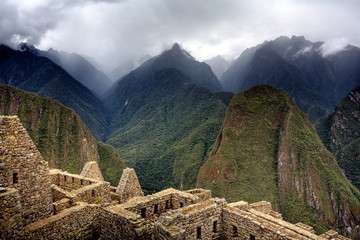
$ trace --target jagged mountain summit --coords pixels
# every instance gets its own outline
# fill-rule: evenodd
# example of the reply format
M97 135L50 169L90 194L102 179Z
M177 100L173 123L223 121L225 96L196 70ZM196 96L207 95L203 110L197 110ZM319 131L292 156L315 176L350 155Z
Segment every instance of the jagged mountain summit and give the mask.
M360 161L359 163L360 155L360 86L359 86L348 94L348 95L341 100L332 114L324 118L318 120L315 125L318 133L324 144L335 156L339 165L344 171L348 179L358 188L360 188Z
M37 56L28 51L16 51L6 46L0 45L0 83L17 87L26 91L33 92L43 97L50 97L66 106L74 109L81 117L90 129L92 133L97 139L101 139L105 137L107 126L105 116L105 112L102 104L98 98L87 88L72 77L62 68L47 58Z
M83 57L78 54L74 53L69 53L62 51L58 51L51 48L47 51L43 51L36 49L33 45L29 45L25 43L20 44L20 49L23 51L28 51L38 56L42 56L47 58L63 68L65 70L75 79L85 86L98 96L99 98L103 98L106 91L112 86L113 82L103 73L97 69L87 60Z
M240 199L251 202L261 199L269 201L282 213L285 219L295 223L301 221L315 227L316 231L321 232L326 230L328 226L339 228L343 233L355 238L359 238L360 202L360 193L347 179L337 164L334 157L321 142L307 116L299 110L295 103L284 90L277 89L269 85L259 85L235 95L230 104L223 124L213 148L205 162L200 169L197 182L197 187L205 187L211 190L215 196L220 196L232 201Z
M87 161L98 162L106 180L114 184L118 182L122 171L126 166L115 149L111 146L98 141L91 135L91 132L75 111L66 107L50 98L43 98L33 93L29 93L14 87L0 84L0 115L17 115L31 137L42 156L49 164L50 168L58 168L71 173L78 174Z
M211 73L216 78L208 65L198 63L180 49L176 44L172 49L164 52L163 54L148 61L122 78L112 89L112 93L105 101L105 105L111 115L108 143L114 146L122 155L126 163L137 171L141 184L147 192L155 192L168 187L175 187L187 189L195 185L197 172L209 148L215 140L217 132L220 128L228 104L233 95L232 93L222 92L214 93L206 88L198 85L195 80L180 69L187 64L193 64L186 71L203 66L206 74ZM167 68L179 61L179 68Z
M219 81L215 75L212 71L209 65L196 61L186 50L182 49L178 43L175 43L172 48L163 52L163 53L148 60L135 70L137 74L145 75L152 74L165 68L174 68L180 70L193 80L197 84L207 88L214 92L222 90L222 87Z
M292 38L280 37L272 41L268 41L255 47L244 51L229 70L223 74L221 81L225 90L236 92L245 90L257 84L266 83L285 90L294 98L300 109L309 115L311 121L315 122L318 117L323 116L332 111L341 98L360 84L360 49L354 46L349 45L339 49L335 49L329 44L321 42L312 42L307 40L303 37L297 37L293 36Z
M224 72L228 70L232 63L228 61L223 57L221 55L217 55L217 56L210 59L203 61L210 66L217 77L220 80Z

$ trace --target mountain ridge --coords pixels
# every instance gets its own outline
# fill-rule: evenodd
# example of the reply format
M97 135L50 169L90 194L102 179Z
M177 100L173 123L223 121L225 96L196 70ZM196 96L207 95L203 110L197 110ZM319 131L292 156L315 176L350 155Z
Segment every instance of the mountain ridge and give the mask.
M14 50L1 44L0 49L0 83L13 86L27 91L36 93L43 97L50 97L60 102L64 105L72 108L76 111L91 130L93 135L99 139L101 139L105 136L107 128L106 124L105 113L103 106L99 99L88 89L72 77L63 69L47 58L43 57L39 57L27 51L23 52Z
M285 90L294 98L300 109L309 115L310 119L313 123L320 117L330 113L343 96L360 84L360 49L353 46L348 46L340 51L329 54L330 50L324 47L327 43L319 42L312 43L303 37L297 37L293 36L291 39L286 37L280 37L272 41L267 41L243 52L230 69L223 74L221 81L225 90L236 92L245 90L257 84L266 83Z
M30 93L11 86L0 84L0 115L17 115L23 124L44 159L48 162L50 167L65 170L71 173L79 174L86 162L95 161L99 163L99 166L103 173L105 180L110 181L113 186L117 186L122 170L126 166L114 148L98 141L92 136L89 129L74 110L66 107L51 98L43 98L34 93ZM110 164L114 169L108 170Z
M197 186L212 190L214 196L226 197L230 201L236 201L240 199L250 202L255 202L260 199L270 201L276 210L280 210L284 218L292 222L303 222L315 227L316 231L321 232L326 231L328 227L339 227L343 233L353 237L358 237L358 228L360 216L360 192L350 184L336 162L335 158L325 148L318 137L314 128L305 114L298 109L295 103L284 90L277 89L269 85L258 85L235 95L230 104L223 125L216 141L210 153L201 167L198 175Z

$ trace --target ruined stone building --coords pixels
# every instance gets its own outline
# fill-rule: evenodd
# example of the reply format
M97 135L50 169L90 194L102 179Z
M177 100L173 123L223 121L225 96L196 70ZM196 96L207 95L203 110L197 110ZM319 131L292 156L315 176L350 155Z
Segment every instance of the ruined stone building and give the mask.
M301 223L292 224L283 220L281 214L274 212L269 202L261 202L249 204L242 201L228 204L224 199L212 198L210 190L196 189L185 191L180 191L173 189L167 189L152 195L144 196L134 170L129 168L124 170L118 187L113 187L103 179L101 172L96 162L87 163L80 175L72 174L54 169L50 170L17 117L6 117L0 116L0 181L6 186L0 190L0 239L251 239L347 239L333 230L321 235L316 235L311 227Z

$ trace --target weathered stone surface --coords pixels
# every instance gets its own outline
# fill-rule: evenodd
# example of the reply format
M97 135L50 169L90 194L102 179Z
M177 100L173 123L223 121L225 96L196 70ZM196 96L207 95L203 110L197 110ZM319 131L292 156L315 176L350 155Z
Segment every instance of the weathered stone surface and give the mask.
M19 193L16 189L12 188L6 188L7 191L0 193L0 239L8 239L17 238L21 230L22 226L22 213L21 208L20 197Z
M116 193L119 194L121 198L121 202L124 202L134 197L140 196L144 196L144 194L142 190L134 169L128 168L127 168L123 170L123 171Z
M101 171L97 163L98 162L92 161L88 162L87 162L81 172L80 175L87 178L90 178L102 181L104 181L104 179L102 175Z
M26 225L44 218L51 216L53 212L51 188L51 182L49 176L49 171L48 164L42 157L17 116L10 116L8 117L0 116L0 181L7 187L16 188L19 192L22 211L23 223Z

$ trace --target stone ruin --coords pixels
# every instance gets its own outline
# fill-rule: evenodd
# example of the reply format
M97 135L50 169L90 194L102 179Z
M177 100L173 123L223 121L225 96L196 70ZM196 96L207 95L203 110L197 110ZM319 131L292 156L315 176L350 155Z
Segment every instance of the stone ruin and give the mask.
M102 181L104 181L104 179L102 175L101 171L96 161L90 161L86 163L81 172L80 175L87 178L91 178L96 179Z
M0 181L6 186L0 193L0 239L158 239L315 239L348 239L331 230L319 236L314 233L313 228L302 223L292 224L283 220L281 214L273 211L270 202L261 202L249 204L242 201L228 204L225 199L211 198L211 191L202 189L194 189L186 191L181 191L174 189L167 189L152 195L144 196L134 170L129 168L124 170L118 187L112 187L108 182L104 181L97 163L93 162L87 163L80 175L72 174L55 169L50 170L17 117L1 117L0 118Z

